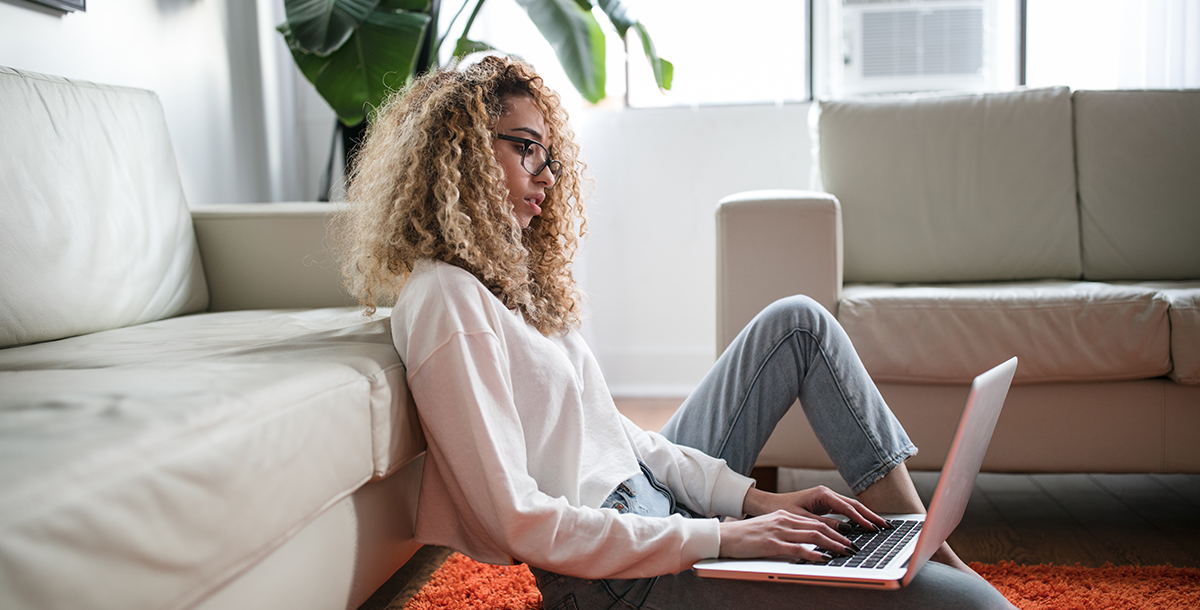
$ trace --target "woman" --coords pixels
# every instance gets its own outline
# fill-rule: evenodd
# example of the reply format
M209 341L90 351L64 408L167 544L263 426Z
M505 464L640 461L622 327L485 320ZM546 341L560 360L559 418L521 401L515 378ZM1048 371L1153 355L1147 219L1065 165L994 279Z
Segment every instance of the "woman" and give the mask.
M810 607L844 602L889 607L1009 607L1002 597L944 547L916 581L901 592L876 592L696 578L688 568L702 558L788 555L817 562L829 556L802 543L842 555L855 552L836 520L819 515L837 513L868 529L887 526L876 512L925 512L903 465L915 450L869 380L843 331L832 317L808 298L796 297L772 304L745 329L659 435L642 431L617 412L594 358L577 331L582 304L569 265L585 226L580 194L578 150L558 98L525 63L490 57L465 71L428 74L388 102L372 124L348 193L352 204L339 223L348 286L369 310L395 296L391 326L428 443L416 532L418 542L449 546L479 560L494 563L526 562L534 572L548 609L581 607L726 608L732 605ZM822 487L783 495L763 492L746 477L773 426L799 396L815 431L859 499L844 497Z

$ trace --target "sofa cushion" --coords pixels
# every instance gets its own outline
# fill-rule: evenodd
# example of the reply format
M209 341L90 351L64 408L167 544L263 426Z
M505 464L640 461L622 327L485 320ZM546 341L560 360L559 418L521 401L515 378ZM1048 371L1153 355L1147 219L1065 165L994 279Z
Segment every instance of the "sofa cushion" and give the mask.
M1170 376L1178 382L1188 384L1200 384L1200 283L1192 283L1190 288L1165 289L1163 292L1170 302L1171 340L1171 350L1173 366Z
M1155 289L1084 282L1045 281L1041 282L929 286L859 285L845 287L837 315L857 348L868 371L877 382L969 383L975 375L1016 354L1021 360L1016 376L1017 383L1135 379L1162 376L1171 370L1168 301Z
M1074 95L1084 278L1098 280L1200 280L1200 161L1200 90L1182 91L1076 91Z
M1081 272L1070 96L1066 87L1006 93L821 102L818 139L822 186L841 201L844 230L844 274L847 282L920 282L997 281L1050 278L1079 279Z
M0 350L0 371L29 371L45 369L84 369L174 364L181 367L204 363L235 364L335 364L350 367L367 380L370 389L369 402L374 470L377 478L389 474L425 449L412 399L407 390L405 371L392 342L390 324L386 308L370 319L362 317L360 309L332 308L328 309L288 311L266 310L210 313L181 317L56 341Z
M1145 282L1134 284L1139 287L1156 290L1165 296L1170 303L1171 345L1172 367L1170 377L1177 382L1191 385L1200 384L1200 280L1190 282Z
M0 566L0 607L82 607L164 607L184 607L262 558L327 508L368 481L398 468L423 449L423 442L386 317L363 318L359 311L342 308L306 311L250 311L193 315L0 351ZM67 582L59 576L65 572L77 575Z
M191 223L161 105L153 92L93 84L0 68L0 227L0 306L0 347L43 341L152 321L206 308L207 291Z
M366 482L372 474L368 381L350 367L334 364L165 363L103 368L0 372L0 566L0 606L11 608L186 608L198 597L257 561L328 507Z

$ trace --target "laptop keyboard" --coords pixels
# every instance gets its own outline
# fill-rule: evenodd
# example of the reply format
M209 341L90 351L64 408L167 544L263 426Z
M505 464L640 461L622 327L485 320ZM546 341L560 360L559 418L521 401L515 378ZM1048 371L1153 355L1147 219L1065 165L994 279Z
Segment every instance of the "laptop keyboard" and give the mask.
M883 568L902 550L905 545L920 533L923 521L897 519L888 521L894 528L877 532L873 532L856 525L851 532L843 534L862 550L853 556L834 555L826 552L827 561L815 562L800 562L851 568Z

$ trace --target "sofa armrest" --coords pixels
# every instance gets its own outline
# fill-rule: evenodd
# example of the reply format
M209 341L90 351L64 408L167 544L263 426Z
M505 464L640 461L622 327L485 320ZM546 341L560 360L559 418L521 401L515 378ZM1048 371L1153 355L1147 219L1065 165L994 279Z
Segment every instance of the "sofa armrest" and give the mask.
M355 301L343 291L340 273L326 244L327 226L335 207L327 203L201 204L190 209L210 295L210 312L253 309L316 308L354 305Z
M720 200L716 213L717 247L717 345L719 355L752 318L767 305L780 298L797 294L808 295L835 314L842 283L843 257L840 203L832 194L811 191L771 190L738 193Z

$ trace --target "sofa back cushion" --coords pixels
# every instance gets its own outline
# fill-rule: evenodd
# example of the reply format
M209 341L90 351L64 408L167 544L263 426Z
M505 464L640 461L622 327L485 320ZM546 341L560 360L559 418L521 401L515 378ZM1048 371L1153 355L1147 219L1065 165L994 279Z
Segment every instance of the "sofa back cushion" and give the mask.
M1200 90L1161 91L1078 91L1074 93L1075 120L1084 278L1096 280L1177 280L1200 279Z
M0 348L55 339L156 320L207 308L207 291L195 239L161 105L156 95L147 91L73 81L0 67L0 222L0 339Z
M821 102L818 135L822 187L841 201L844 227L844 273L846 282L927 282L994 281L1046 278L1078 278L1081 274L1070 95L1066 87L980 95L926 96L850 101Z

